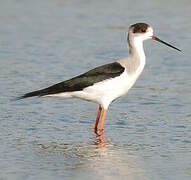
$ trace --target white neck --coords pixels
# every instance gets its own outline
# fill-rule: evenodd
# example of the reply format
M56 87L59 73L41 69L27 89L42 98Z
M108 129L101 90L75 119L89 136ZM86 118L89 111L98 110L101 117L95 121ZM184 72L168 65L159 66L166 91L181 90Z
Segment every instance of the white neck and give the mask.
M141 38L135 37L137 38L132 38L131 40L131 37L128 41L129 45L129 56L138 58L141 61L145 62L145 55L143 47L143 40Z

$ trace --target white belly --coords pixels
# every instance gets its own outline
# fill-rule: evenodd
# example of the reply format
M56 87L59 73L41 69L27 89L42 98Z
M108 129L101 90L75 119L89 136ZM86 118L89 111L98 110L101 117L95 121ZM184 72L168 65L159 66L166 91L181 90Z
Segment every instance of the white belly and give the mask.
M97 83L94 85L86 88L82 91L74 92L72 93L72 97L76 97L90 101L97 102L95 103L101 104L104 109L107 109L110 103L114 100L123 95L127 93L128 91L133 85L138 77L138 74L134 74L133 76L128 76L126 72L126 70L121 76L108 80L102 81L104 82Z
M86 88L81 91L67 92L56 94L48 95L46 96L63 97L74 97L83 99L89 101L95 102L101 105L105 109L107 109L110 103L114 100L123 95L127 93L128 91L134 84L142 71L143 68L139 68L134 74L128 75L126 71L119 76L118 77L109 79L95 84Z

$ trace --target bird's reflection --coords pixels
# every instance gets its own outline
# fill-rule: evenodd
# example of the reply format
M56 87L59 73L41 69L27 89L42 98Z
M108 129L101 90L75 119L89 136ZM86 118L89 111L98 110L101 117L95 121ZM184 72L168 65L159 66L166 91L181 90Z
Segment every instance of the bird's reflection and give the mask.
M139 157L133 155L129 155L127 151L122 147L116 145L105 137L103 132L98 134L94 134L93 139L92 138L87 142L83 142L61 143L39 144L40 150L37 154L41 162L44 162L44 166L50 169L55 169L62 174L66 174L67 173L72 174L72 179L79 179L79 175L82 179L87 180L93 177L93 179L108 179L112 180L119 179L143 179L145 170L141 167L139 167ZM51 163L47 163L48 160Z
M95 132L97 133L95 133L96 137L94 144L95 146L96 144L98 148L103 149L108 145L108 143L105 138L104 136L104 132L103 131L100 133Z

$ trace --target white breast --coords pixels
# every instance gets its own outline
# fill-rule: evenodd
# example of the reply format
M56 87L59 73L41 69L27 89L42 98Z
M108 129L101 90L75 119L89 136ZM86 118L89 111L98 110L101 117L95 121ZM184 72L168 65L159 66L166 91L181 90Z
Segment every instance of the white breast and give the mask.
M76 97L81 98L86 100L95 102L102 105L103 107L103 108L107 109L110 103L114 100L123 95L127 93L128 91L133 85L138 77L140 73L140 71L137 71L137 73L133 75L129 76L125 70L123 74L115 78L112 78L108 80L102 81L104 82L97 83L94 85L86 88L82 91L74 92L72 93L72 97Z
M99 104L101 104L104 109L107 109L110 103L114 100L123 95L127 93L128 91L134 84L141 73L144 67L144 63L141 63L140 65L134 73L130 74L127 73L127 70L124 71L120 76L106 80L103 81L95 84L86 88L81 91L68 92L51 95L47 95L49 96L60 97L74 97L83 99L89 101L95 102Z

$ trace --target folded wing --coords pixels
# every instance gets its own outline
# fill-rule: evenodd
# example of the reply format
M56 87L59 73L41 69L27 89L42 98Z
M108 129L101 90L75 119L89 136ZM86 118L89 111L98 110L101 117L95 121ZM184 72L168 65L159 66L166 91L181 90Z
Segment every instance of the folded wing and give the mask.
M113 63L108 64L101 66L100 66L85 73L71 79L58 83L47 88L35 91L25 94L19 98L17 99L21 99L36 96L43 96L57 94L61 93L68 92L80 91L89 86L91 86L97 83L107 79L113 78L119 76L124 72L125 68L118 63L119 62L115 62Z

